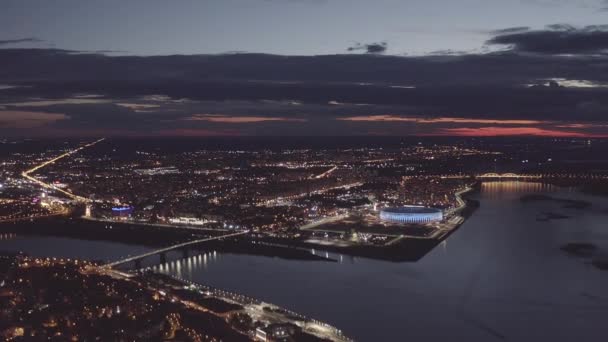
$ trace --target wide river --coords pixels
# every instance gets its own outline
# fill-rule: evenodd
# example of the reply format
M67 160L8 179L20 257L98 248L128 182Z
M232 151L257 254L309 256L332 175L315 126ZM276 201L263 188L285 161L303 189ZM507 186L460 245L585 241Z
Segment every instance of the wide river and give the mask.
M198 282L238 292L270 302L337 326L358 341L500 341L608 341L608 272L593 267L588 260L570 256L559 249L562 245L572 242L588 242L599 246L604 254L608 249L608 198L590 196L568 189L530 183L505 182L484 184L481 191L474 196L482 205L463 226L417 263L394 263L331 254L340 262L296 261L256 256L224 254L211 251L182 260L171 261L154 269ZM110 260L148 250L144 247L112 243L59 238L6 236L0 237L0 250L21 250L34 255L52 255ZM520 197L529 193L540 193L554 197L589 201L594 205L584 209L563 208L564 203L553 201L521 202ZM570 218L542 220L546 213L564 214Z

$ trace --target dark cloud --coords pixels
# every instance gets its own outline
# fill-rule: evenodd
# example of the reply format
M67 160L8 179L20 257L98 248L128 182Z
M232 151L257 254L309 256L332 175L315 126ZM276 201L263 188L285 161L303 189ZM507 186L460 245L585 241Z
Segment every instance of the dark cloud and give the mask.
M438 50L432 51L427 54L429 56L464 56L470 54L470 51L460 50L448 49L444 49L442 50Z
M0 45L7 45L25 43L36 43L43 42L43 40L33 37L29 37L27 38L12 39L6 40L0 40Z
M608 25L593 25L580 28L565 24L556 24L548 26L543 30L528 30L516 32L500 32L486 43L492 45L505 45L510 46L513 51L542 54L605 54L608 50Z
M388 44L385 42L378 42L380 43L375 43L365 44L357 43L357 44L353 46L348 48L347 51L351 52L358 51L364 51L365 53L372 54L380 54L385 52L388 48Z
M562 23L559 23L555 24L551 24L546 26L547 29L557 31L568 31L570 32L575 31L578 29L574 26L569 24ZM590 26L588 27L592 28L595 26Z
M608 58L593 56L562 57L557 55L505 53L414 56L377 56L355 54L316 56L284 56L260 54L241 54L173 56L112 56L52 49L0 49L0 65L11 65L11 68L0 68L0 78L4 84L29 86L25 88L3 90L3 94L20 93L36 96L66 96L79 92L109 94L113 96L126 97L150 94L164 94L179 98L194 98L203 100L234 99L254 100L267 99L336 100L336 96L353 98L351 102L362 102L371 95L365 84L396 91L388 87L486 86L517 87L550 79L573 79L604 83L608 82Z
M3 104L6 115L13 115L12 129L0 129L4 135L24 134L14 129L31 123L19 124L12 113L45 113L49 120L27 130L27 134L104 135L151 135L170 134L239 135L348 135L367 134L372 131L395 135L444 133L469 134L476 129L495 127L484 134L499 132L507 133L528 132L542 132L538 129L526 130L522 127L539 126L588 127L597 130L597 134L608 132L606 124L607 91L581 92L559 88L524 88L518 89L493 87L461 89L457 87L431 87L423 89L401 89L393 92L380 88L367 89L367 93L378 93L367 98L376 102L366 105L336 101L332 104L278 100L224 100L218 101L196 100L180 100L163 96L150 96L115 99L103 98L103 102L83 101L79 98L48 100L41 104L36 100ZM321 87L317 96L324 92L339 96L331 87ZM356 89L344 87L344 95ZM64 119L55 120L54 113Z
M0 49L0 65L11 65L11 68L0 68L2 83L19 86L0 90L0 110L18 112L37 112L63 114L67 119L50 122L54 130L60 132L114 132L118 134L159 134L170 131L242 134L246 135L289 134L363 134L371 129L378 132L390 128L391 134L426 134L431 124L420 125L421 120L337 120L341 118L363 116L381 117L469 118L488 126L487 120L526 120L594 123L608 121L608 57L579 55L572 57L543 54L519 54L515 52L412 57L357 54L318 56L282 56L259 54L237 54L182 56L119 56L48 49ZM448 129L471 128L474 123L461 120L429 120ZM528 86L532 84L548 84L557 80L562 86ZM587 88L570 88L578 82Z
M500 35L518 33L525 32L530 30L530 27L524 26L520 26L518 27L514 27L496 30L490 31L490 34L495 35L495 36Z
M85 51L81 53L85 53L102 54L126 54L130 53L129 51L125 50L96 50L94 51Z

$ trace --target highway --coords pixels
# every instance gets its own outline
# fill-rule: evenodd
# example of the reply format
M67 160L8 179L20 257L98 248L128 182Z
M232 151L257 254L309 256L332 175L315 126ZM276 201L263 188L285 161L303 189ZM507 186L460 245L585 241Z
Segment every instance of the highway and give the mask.
M335 166L330 169L318 175L311 177L313 179L320 179L328 176L332 173L338 169L338 166Z
M333 190L342 189L347 189L363 185L363 182L354 182L356 183L351 183L343 185L339 185L332 187L308 192L304 192L299 194L288 196L283 197L283 196L276 197L276 198L263 201L257 204L257 206L262 206L275 205L283 201L287 201L296 199L316 194L322 194L329 191Z
M21 173L22 176L27 179L38 184L44 188L54 190L62 193L72 199L83 202L88 202L91 201L87 198L76 195L68 191L59 188L51 184L43 182L30 175L31 174L44 167L64 158L72 155L82 150L92 146L106 139L102 138L100 139L65 153L52 159L38 165L32 168Z
M340 214L342 215L331 216L316 220L300 227L300 229L305 230L315 228L322 225L327 223L331 223L339 221L343 219L345 219L350 215L346 214Z
M176 249L208 241L216 240L238 236L243 235L248 233L250 231L243 231L241 232L208 238L194 240L178 244L164 248L155 250L142 254L115 261L111 263L106 264L105 266L110 268L126 263L154 255L167 252Z
M467 203L466 202L461 196L473 190L473 188L469 187L464 188L464 189L457 191L454 195L458 204L458 206L454 208L445 211L444 216L451 216L461 211L465 208Z

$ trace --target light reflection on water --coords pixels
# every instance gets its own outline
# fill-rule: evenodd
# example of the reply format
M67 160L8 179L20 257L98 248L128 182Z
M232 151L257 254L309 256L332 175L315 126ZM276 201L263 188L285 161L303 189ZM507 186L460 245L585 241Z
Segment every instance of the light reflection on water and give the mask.
M572 189L537 183L521 182L491 182L484 185L474 197L482 203L479 210L457 231L417 263L395 263L338 255L333 258L343 262L296 261L254 256L223 254L203 266L195 265L184 274L185 278L259 298L325 321L345 330L360 341L390 341L408 338L424 341L443 341L447 339L485 341L505 339L519 341L535 340L569 341L582 338L586 341L605 341L601 337L608 336L608 329L603 322L608 311L608 273L597 270L583 260L566 256L558 247L573 241L590 241L608 249L608 232L605 226L607 216L601 210L608 208L608 200L577 193ZM581 210L563 208L558 201L521 202L520 197L530 193L544 193L553 197L581 199L594 202L593 208ZM571 219L539 222L536 217L545 211L567 214ZM324 256L326 252L316 249L314 254Z
M484 196L484 198L493 198L491 199L499 198L505 194L524 193L529 193L554 192L563 189L553 185L549 184L535 182L513 181L495 181L491 182L483 182L481 186L481 192Z
M189 250L190 256L184 258L181 252L173 252L167 253L167 257L168 261L160 263L152 257L144 261L139 271L151 271L172 274L180 278L192 279L193 272L205 271L209 264L215 264L221 261L222 257L225 255L216 251L209 251ZM314 254L339 263L347 262L354 263L357 258L350 256L346 256L342 254L324 251L314 251Z
M140 270L151 270L155 272L167 273L168 274L173 274L180 278L191 278L193 270L205 270L207 267L207 263L211 261L214 262L218 260L222 255L214 251L209 251L183 258L183 256L168 256L179 258L164 263L149 265L150 266L145 266Z
M17 237L17 234L11 233L0 233L0 241L5 240L11 240Z
M336 262L286 260L278 258L217 253L212 250L192 250L186 259L181 252L168 253L164 264L158 265L159 257L144 260L143 267L258 298L327 322L342 329L358 341L399 341L407 338L419 341L469 340L476 341L508 340L515 341L543 340L558 341L605 341L608 331L604 318L608 310L608 272L599 271L583 260L566 256L558 247L570 242L592 242L608 251L608 230L606 226L608 199L589 196L559 187L525 182L485 183L474 197L480 201L480 207L462 227L417 263L393 263L328 253ZM11 240L0 240L0 251L12 246L41 253L111 259L128 254L138 254L140 247L69 239L19 237ZM563 208L561 203L551 201L523 202L519 198L526 193L546 193L554 197L577 199L593 202L593 207L582 210ZM540 222L536 218L542 212L554 212L568 215L569 219ZM315 255L325 256L326 251L316 250Z

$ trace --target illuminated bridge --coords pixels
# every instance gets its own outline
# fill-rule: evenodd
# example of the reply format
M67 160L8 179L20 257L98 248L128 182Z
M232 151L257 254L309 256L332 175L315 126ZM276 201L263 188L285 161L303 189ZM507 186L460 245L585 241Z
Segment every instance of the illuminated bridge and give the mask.
M439 177L443 179L473 179L471 178L480 179L503 179L501 178L510 179L531 178L536 179L545 177L545 175L515 174L517 173L485 173L483 174L456 174L440 175Z
M487 179L510 179L514 180L521 179L572 179L595 180L604 180L608 179L608 174L600 173L556 173L534 174L498 173L485 173L476 175L470 174L447 174L439 175L437 176L443 179L473 179L473 178L482 180Z
M538 179L543 178L543 175L524 174L506 173L501 174L497 173L484 173L486 174L476 175L476 178L481 179L486 179L490 178L494 179L498 178L499 179L518 179L522 178L531 179Z
M235 233L219 236L201 239L194 240L178 244L164 248L155 250L142 254L138 255L115 261L111 263L106 264L105 267L111 268L134 261L138 261L144 258L158 254L163 254L167 252L185 247L190 246L209 241L220 240L226 238L234 237L246 234L250 231L240 231L242 232Z

